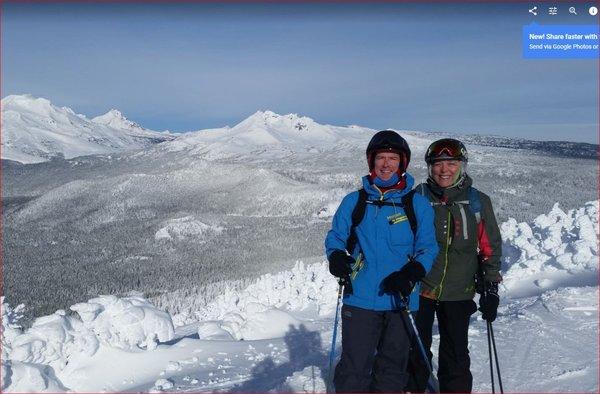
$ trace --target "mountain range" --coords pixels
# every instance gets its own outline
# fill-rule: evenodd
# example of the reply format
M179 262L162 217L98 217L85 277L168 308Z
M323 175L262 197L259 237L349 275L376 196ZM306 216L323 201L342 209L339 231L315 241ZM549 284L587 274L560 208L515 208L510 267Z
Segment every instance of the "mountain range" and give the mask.
M105 114L89 119L85 115L77 114L70 108L54 106L49 100L28 95L10 95L1 100L2 125L1 158L26 164L42 162L61 157L67 159L81 156L150 149L161 143L161 149L173 151L187 150L213 157L224 155L230 157L249 154L270 157L278 157L293 153L314 153L362 146L365 134L371 134L376 130L359 126L344 127L320 124L308 117L294 114L280 115L270 111L258 111L234 126L180 133L160 132L145 128L126 118L118 109L112 109ZM597 157L598 145L594 144L559 141L536 141L495 136L459 134L458 138L469 144L531 150L551 155L593 159ZM403 131L408 139L427 140L446 135L438 132ZM164 141L173 143L163 145Z

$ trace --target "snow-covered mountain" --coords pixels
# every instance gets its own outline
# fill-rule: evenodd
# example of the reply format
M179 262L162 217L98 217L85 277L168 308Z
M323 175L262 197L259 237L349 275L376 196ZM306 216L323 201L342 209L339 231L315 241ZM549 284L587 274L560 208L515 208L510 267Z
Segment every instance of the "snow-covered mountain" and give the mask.
M96 123L101 124L117 129L123 129L138 132L142 132L145 130L140 125L125 118L120 111L115 109L112 109L105 114L95 117L90 120Z
M294 114L280 115L270 111L258 111L233 127L227 127L193 132L185 134L176 140L156 148L160 150L177 151L184 151L194 155L199 155L206 159L232 158L239 157L267 160L284 157L294 154L307 154L312 155L327 151L337 151L353 147L359 147L363 150L364 139L369 138L376 130L358 126L351 126L345 127L319 124L311 118Z
M47 161L56 156L68 158L93 154L103 154L126 150L146 148L157 143L172 140L172 136L143 128L137 124L128 120L118 110L112 110L91 120L67 107L55 107L49 100L28 95L10 95L1 100L2 136L1 158L25 163L33 163Z

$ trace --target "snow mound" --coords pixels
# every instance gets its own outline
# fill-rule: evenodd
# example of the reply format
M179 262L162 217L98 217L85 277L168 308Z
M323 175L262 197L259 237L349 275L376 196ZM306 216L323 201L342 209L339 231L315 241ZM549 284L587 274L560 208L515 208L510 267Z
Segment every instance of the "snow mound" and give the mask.
M24 304L13 308L4 301L4 297L1 297L2 319L2 354L0 388L0 392L62 392L67 390L54 375L54 370L50 365L37 364L33 362L43 361L48 363L61 357L56 354L63 349L57 343L65 339L64 325L51 323L55 316L60 320L59 315L53 315L37 321L29 332L29 336L23 335L23 331L18 321L23 317ZM44 326L50 328L47 333L42 332ZM47 346L49 341L51 345Z
M154 386L151 392L160 392L174 388L174 384L171 380L167 379L158 379L154 384Z
M200 339L207 340L234 340L234 339L230 332L224 329L220 321L207 321L199 324L198 329L198 335Z
M3 360L7 358L8 351L10 350L12 341L22 333L22 328L19 323L19 321L23 316L25 307L22 303L13 309L9 304L5 302L5 296L0 297L2 318L1 319L2 324L1 329L2 358Z
M174 328L170 315L165 312L159 310L142 297L134 296L123 298L118 298L114 296L102 296L90 300L86 303L82 303L71 306L71 310L75 311L80 315L84 326L95 334L102 343L108 346L123 349L143 348L154 349L159 341L168 341L174 337Z
M320 368L315 366L308 366L301 371L297 371L293 375L288 377L282 386L280 392L307 393L323 393L327 392L326 384L322 377L322 374Z
M37 392L46 390L51 392L65 391L54 377L54 371L62 371L71 360L94 356L101 346L125 350L145 349L150 350L157 346L157 341L168 341L174 337L174 329L170 316L156 308L145 299L136 295L127 297L101 296L90 300L86 303L75 304L71 307L78 315L68 316L65 311L60 310L51 315L37 318L28 330L23 331L14 318L22 308L18 307L13 309L3 301L2 307L3 319L2 345L3 379L4 388L8 391Z
M533 296L557 287L596 285L598 272L598 236L600 232L598 224L598 201L587 202L583 208L564 211L556 204L548 214L538 216L532 223L518 223L512 218L501 224L504 261L508 267L505 271L503 284L509 295L513 297Z
M232 286L226 287L221 294L201 310L189 314L183 313L175 315L173 319L181 326L199 321L198 335L202 339L217 339L221 340L238 339L262 339L283 337L291 328L301 323L288 312L293 312L309 310L321 316L327 316L334 313L337 289L337 283L328 271L326 262L306 265L301 261L297 261L291 270L274 274L265 274L241 291Z
M244 320L248 320L248 317L257 316L263 317L268 308L275 308L281 311L291 310L300 311L309 308L316 308L319 315L324 316L334 312L335 306L335 295L337 291L337 283L328 271L326 262L306 265L301 261L297 261L291 270L275 274L266 274L262 276L242 291L237 291L232 288L228 288L205 308L195 314L200 321L224 320L227 315L228 321L234 321L233 316L238 315ZM331 297L323 296L330 293Z
M334 313L337 288L337 283L329 273L325 262L307 265L299 260L291 270L275 274L267 274L260 277L254 282L241 291L229 286L201 311L196 311L194 317L183 314L176 315L173 319L182 325L201 320L197 333L201 339L236 340L253 340L285 337L292 327L298 327L301 323L289 313L310 309L322 317Z
M50 366L37 364L24 363L17 361L3 361L1 369L1 379L2 383L0 389L2 392L33 393L45 392L50 393L65 392L69 390L62 385L55 375L53 370Z
M59 370L66 366L70 357L75 354L86 354L91 356L97 351L99 343L93 333L85 329L77 319L66 315L62 309L53 314L37 318L28 330L12 339L8 356L12 361L49 365Z
M299 326L300 322L287 312L274 308L270 308L262 304L252 303L246 306L244 315L235 312L229 313L224 316L221 328L230 333L232 337L238 340L255 340L277 338L284 337L289 330Z
M189 238L201 239L207 236L220 234L224 231L224 227L209 225L194 219L193 215L181 218L173 219L169 221L160 229L155 233L155 240L183 240Z

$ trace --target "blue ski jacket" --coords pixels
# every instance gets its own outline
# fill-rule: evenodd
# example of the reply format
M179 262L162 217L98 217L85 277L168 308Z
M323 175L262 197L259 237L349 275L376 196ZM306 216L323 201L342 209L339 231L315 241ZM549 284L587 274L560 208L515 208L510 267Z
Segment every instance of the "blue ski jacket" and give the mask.
M380 200L399 204L396 206L367 204L365 214L362 221L355 229L358 241L354 251L350 251L356 262L353 266L352 281L353 294L344 294L343 302L345 304L376 311L385 311L397 309L398 297L381 292L381 283L389 274L400 269L407 263L409 255L414 255L428 273L439 251L434 228L434 212L428 200L416 192L413 196L413 203L417 224L416 237L413 233L401 203L401 197L413 188L415 178L406 173L406 187L402 190L389 190L383 193L374 185L370 183L368 176L363 177L363 186L370 200ZM325 242L326 253L328 258L334 250L345 250L352 223L352 213L358 201L359 192L355 191L344 197L334 216L331 229L327 234ZM418 310L418 298L421 286L417 285L410 296L410 310Z

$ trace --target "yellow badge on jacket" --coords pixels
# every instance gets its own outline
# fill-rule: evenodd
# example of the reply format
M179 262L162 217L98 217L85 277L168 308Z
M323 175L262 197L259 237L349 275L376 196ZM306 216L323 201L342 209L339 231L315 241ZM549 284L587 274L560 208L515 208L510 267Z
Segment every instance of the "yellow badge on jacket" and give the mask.
M392 225L397 224L404 221L408 220L407 215L398 213L387 217L389 224Z

